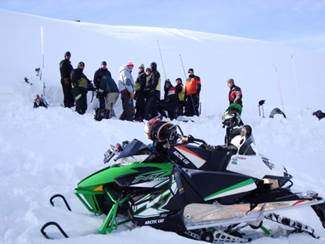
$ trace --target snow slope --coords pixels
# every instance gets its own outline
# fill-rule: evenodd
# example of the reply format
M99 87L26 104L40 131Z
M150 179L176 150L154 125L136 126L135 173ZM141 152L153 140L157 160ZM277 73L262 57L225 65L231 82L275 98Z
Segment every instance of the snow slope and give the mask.
M0 243L105 243L109 242L130 243L195 243L173 234L146 227L105 236L96 234L96 230L103 218L90 215L73 195L73 190L79 180L101 167L103 155L109 144L128 139L136 138L147 141L143 133L143 124L114 120L95 122L91 110L86 115L80 116L71 110L58 106L62 99L59 81L58 63L66 50L71 50L73 66L82 59L86 64L86 73L90 78L102 60L107 60L116 79L119 66L130 60L147 65L155 59L163 76L157 45L157 39L161 45L166 70L169 78L183 77L178 54L183 55L186 68L192 66L203 79L203 117L195 119L195 123L180 123L185 132L204 139L212 144L222 144L224 132L220 125L220 117L227 104L226 99L227 91L225 80L233 76L244 90L244 120L253 126L256 142L261 152L284 165L295 177L295 187L299 190L313 189L325 195L324 163L325 133L325 121L318 121L310 115L314 109L325 109L325 85L320 81L324 76L325 56L261 41L184 30L144 27L110 26L57 20L5 11L0 11L0 72L1 76L0 85L0 160L1 164L0 179ZM32 109L31 99L35 91L23 82L23 76L33 77L33 68L41 66L39 27L44 27L45 41L45 75L48 97L52 105L49 109ZM40 236L39 227L48 220L58 220L73 238L49 242ZM275 106L281 106L281 96L288 118L262 119L257 116L257 101L262 98L267 100L266 109L267 113ZM292 211L287 214L315 227L321 235L325 235L313 212L307 209L300 212ZM302 234L277 240L265 238L256 243L322 243ZM64 194L72 205L73 213L67 213L62 206L50 207L48 200L51 195L58 192ZM40 85L37 80L32 79L36 86ZM273 69L275 64L278 73Z

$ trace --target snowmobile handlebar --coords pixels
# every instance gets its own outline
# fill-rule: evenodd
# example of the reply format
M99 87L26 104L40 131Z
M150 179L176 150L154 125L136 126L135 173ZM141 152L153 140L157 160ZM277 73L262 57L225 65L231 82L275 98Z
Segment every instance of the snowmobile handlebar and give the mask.
M186 137L187 141L187 143L200 143L206 145L208 145L204 140L196 138L191 135L190 135Z

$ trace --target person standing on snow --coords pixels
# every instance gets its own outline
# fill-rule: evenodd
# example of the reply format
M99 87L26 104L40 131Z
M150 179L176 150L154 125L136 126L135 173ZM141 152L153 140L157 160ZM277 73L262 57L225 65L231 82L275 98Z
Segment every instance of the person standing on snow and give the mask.
M232 104L236 104L240 105L240 112L243 105L242 102L242 93L241 88L235 85L234 79L229 79L227 82L227 86L230 88L228 96L229 103L230 107Z
M182 79L181 78L177 78L176 81L176 92L178 100L178 105L177 114L178 116L182 116L184 114L185 96L185 89L182 83Z
M87 108L87 92L91 82L86 76L83 72L85 66L84 62L79 62L78 67L71 72L71 79L76 106L76 110L79 114L83 114L86 112Z
M145 91L146 95L147 93L147 98L145 110L145 118L146 120L150 120L152 118L157 116L160 105L160 74L157 70L157 64L153 61L150 65L150 71L148 70L150 74L147 77Z
M189 75L185 85L185 115L188 116L195 116L193 115L199 116L199 111L200 101L199 97L201 89L201 82L200 77L196 76L192 67L187 71Z
M165 82L164 87L164 99L163 106L165 111L167 111L168 115L168 117L172 120L177 118L178 100L176 92L176 88L174 87L169 79L168 78Z
M118 83L118 87L121 94L122 104L123 111L120 117L121 120L124 120L133 121L134 117L134 106L133 102L134 92L134 81L132 75L132 70L134 66L132 62L128 62L128 64L124 66L121 67L119 72L120 76L119 82Z
M73 67L70 62L71 54L68 50L65 54L64 58L60 63L60 67L61 83L63 91L64 99L64 107L68 107L69 108L74 106L74 100L72 92L72 88L71 79L70 75L73 69Z
M113 106L116 102L118 98L119 94L119 92L116 84L114 80L112 79L110 71L107 68L107 62L103 61L100 68L95 72L94 78L94 82L96 90L96 97L98 98L99 102L99 108L96 112L96 116L95 116L99 121L103 118L107 118L107 119L111 117L113 113Z
M135 84L135 93L134 98L136 101L135 109L136 107L135 120L138 121L143 121L145 113L145 107L146 103L145 99L146 99L145 95L146 77L145 68L143 64L142 63L139 67L138 77L137 78Z

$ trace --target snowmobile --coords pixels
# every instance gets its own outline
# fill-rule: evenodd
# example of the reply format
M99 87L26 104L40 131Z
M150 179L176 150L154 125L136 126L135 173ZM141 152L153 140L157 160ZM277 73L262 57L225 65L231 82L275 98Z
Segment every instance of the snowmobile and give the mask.
M151 226L162 230L175 232L189 238L211 242L247 242L265 235L275 236L271 229L264 225L266 221L286 227L286 234L300 232L307 233L316 238L318 237L314 229L297 221L278 215L279 211L295 208L311 206L318 216L325 229L325 206L323 198L312 192L302 193L295 193L290 190L292 184L292 177L285 168L275 165L272 161L256 152L252 135L247 126L243 128L242 133L232 139L231 146L210 146L203 140L184 135L180 127L167 122L155 121L146 131L149 138L155 141L150 145L146 145L137 139L112 147L106 152L104 161L108 166L92 174L79 182L75 190L75 194L89 211L97 215L107 215L98 231L103 234L110 233L128 222L136 226Z

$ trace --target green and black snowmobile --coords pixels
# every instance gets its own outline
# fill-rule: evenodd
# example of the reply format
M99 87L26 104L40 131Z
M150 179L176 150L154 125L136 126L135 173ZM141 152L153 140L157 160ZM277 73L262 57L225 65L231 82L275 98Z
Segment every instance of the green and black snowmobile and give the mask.
M99 232L103 234L112 232L128 221L137 226L149 226L168 231L172 231L189 238L211 242L224 241L231 241L246 242L264 235L276 235L268 225L272 222L285 227L286 233L301 232L307 233L316 238L318 238L313 228L288 218L282 217L274 212L294 208L312 206L325 227L325 207L324 200L315 193L294 193L289 189L292 185L292 178L284 168L276 166L269 159L258 154L254 148L251 132L244 129L237 139L232 139L232 146L210 146L203 141L189 136L185 137L179 127L159 120L153 120L148 123L147 134L155 142L148 146L137 140L132 141L111 149L105 155L105 162L108 166L82 180L75 189L75 193L88 210L98 215L105 214L106 218L99 228Z

